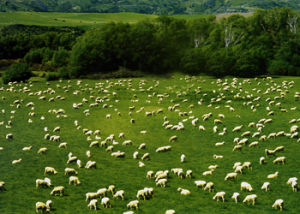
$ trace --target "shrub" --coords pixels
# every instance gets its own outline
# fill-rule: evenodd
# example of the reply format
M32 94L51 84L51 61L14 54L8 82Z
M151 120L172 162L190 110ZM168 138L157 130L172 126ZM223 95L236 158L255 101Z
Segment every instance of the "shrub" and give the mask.
M58 76L63 79L69 79L70 77L68 71L66 67L62 67L58 69Z
M66 65L68 63L68 59L70 54L69 54L70 52L61 47L56 51L54 52L51 62L52 66L59 67Z
M30 65L35 64L39 64L43 63L44 64L49 61L50 61L53 55L53 50L52 50L48 48L40 48L38 49L32 49L26 54L24 58L25 62L29 64Z
M3 83L8 84L6 83L17 81L23 81L27 80L33 75L31 71L29 66L27 64L23 63L18 63L11 65L8 70L5 71L3 77Z
M56 72L50 72L52 73L48 73L46 76L46 80L48 81L52 81L57 80L60 78L58 73Z

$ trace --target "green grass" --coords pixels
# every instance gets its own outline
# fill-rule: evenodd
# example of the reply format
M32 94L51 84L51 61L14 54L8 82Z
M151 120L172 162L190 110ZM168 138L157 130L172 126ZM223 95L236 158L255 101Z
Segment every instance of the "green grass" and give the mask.
M44 82L36 82L11 86L3 86L4 91L0 91L0 121L4 121L4 125L0 126L0 146L5 148L0 153L0 180L5 181L7 191L0 191L0 213L9 214L34 213L36 201L53 200L55 209L51 213L96 213L88 209L84 193L96 191L113 183L117 190L125 189L125 201L111 199L112 209L105 209L99 204L100 209L97 213L123 213L128 202L136 199L137 190L147 187L154 187L154 198L144 201L140 200L140 209L134 213L163 213L168 209L175 209L177 213L272 213L277 212L270 207L276 199L281 198L285 201L284 213L299 213L299 192L293 192L286 182L289 177L299 177L299 155L300 145L297 140L286 137L279 137L259 143L258 147L251 148L244 146L242 150L233 152L233 139L245 131L255 132L257 128L247 128L249 122L256 122L262 118L272 118L273 122L265 125L261 135L282 130L288 133L291 126L288 122L293 118L299 118L299 102L294 99L295 92L300 91L300 77L286 77L274 78L273 81L260 79L247 82L239 78L236 87L230 87L229 91L223 91L221 84L216 84L216 79L205 77L186 78L181 75L176 75L169 79L150 77L132 79L132 84L122 80L83 80L79 86L76 80L57 82L52 82L48 85ZM74 120L78 120L80 126L93 130L100 129L102 140L112 133L117 137L120 132L125 132L125 139L131 139L134 145L125 147L120 144L125 140L115 138L119 145L115 145L114 150L126 151L126 157L119 159L114 158L102 148L90 148L86 136L74 126ZM170 172L167 188L155 187L155 181L145 178L147 170L168 170L178 167L193 170L193 179L180 179ZM55 186L61 185L65 187L65 197L49 196L51 188L35 188L35 179L44 177L43 172L45 166L51 166L60 172L56 175L47 175ZM282 85L283 81L294 81L294 87L289 88L285 98L276 100L289 112L281 112L278 106L270 106L276 115L268 117L266 108L268 104L265 100L280 95L280 91L272 91L268 94L263 93L272 87L285 90ZM242 201L248 193L239 191L241 181L249 181L258 197L256 206L248 206L240 202L236 204L230 199L233 192L240 192ZM213 194L196 188L194 180L214 181L216 191L226 191L226 203L212 201ZM277 156L286 156L287 161L285 165L274 165L271 161L276 157L266 157L267 165L259 165L259 158L264 155L265 148L272 149L282 144L286 149ZM89 148L92 154L91 160L97 161L97 169L78 169L75 164L66 165L67 155L70 151L85 163L88 159L85 153ZM245 174L239 174L236 181L224 181L225 174L233 171L232 166L237 161L252 161L253 170L245 170ZM140 155L149 152L151 160L142 161L147 165L143 168L138 168L138 160L131 158L140 143L146 143L146 149L139 151ZM44 126L49 128L51 134L61 135L61 142L68 142L67 149L58 149L58 143L44 140ZM74 167L82 184L78 186L70 186L64 172L64 167ZM168 130L161 126L165 115L172 125L188 118L183 131ZM228 131L223 137L211 132L219 112L224 114L223 124L217 126L220 130L226 127ZM264 192L259 189L266 180L267 175L279 170L279 177L271 181L270 192ZM67 118L58 118L47 110L62 108L66 111ZM251 101L261 95L256 112L251 111L250 106L242 103ZM212 175L205 177L201 174L212 164L220 165ZM178 116L178 112L168 110L168 106L180 103L179 112L191 112L186 116ZM156 147L172 144L172 150L164 153L155 153ZM190 196L181 196L177 191L178 186L192 191ZM89 108L97 96L105 101L97 107ZM82 102L83 97L89 100L78 109L73 109L71 104ZM145 117L145 111L155 111L163 108L163 113ZM192 126L190 116L199 117L197 127ZM211 103L210 98L224 96L223 100L218 103ZM202 115L210 112L214 115L207 121L202 121ZM48 99L60 95L65 97L65 101L57 99L53 102L48 102ZM37 154L38 149L46 146L49 151L45 154ZM161 101L154 95L166 93L170 95ZM244 124L241 132L232 132L234 126ZM17 109L13 102L17 99L22 100L21 108ZM168 142L169 137L177 134L178 140L172 143ZM18 165L12 165L11 161L22 157L22 162ZM4 138L7 133L13 133L14 139L9 141ZM225 157L220 160L213 160L213 154L220 154ZM183 152L186 156L186 163L180 163L180 156ZM33 145L32 151L24 152L22 147ZM52 129L57 126L61 127L61 133L53 133ZM199 124L205 125L206 131L202 132L197 129ZM215 147L215 142L225 141L225 146ZM224 105L231 105L236 110L232 113ZM129 106L137 107L129 117ZM5 128L8 120L12 120L12 128ZM25 106L29 102L34 102L34 109ZM90 109L90 115L86 116L82 113L86 109ZM135 118L136 124L130 124L130 117ZM25 86L29 88L30 92L21 92ZM112 115L112 119L105 119L108 112ZM38 100L41 95L46 96L47 100ZM140 134L140 130L147 130L147 135ZM142 107L146 108L141 113L135 112ZM35 116L29 117L28 112L35 112ZM200 93L195 93L197 87L201 87ZM109 104L108 108L102 108L104 103ZM233 78L227 78L230 86ZM77 95L72 93L77 90L81 92ZM46 120L40 120L41 115L45 116ZM233 97L240 92L240 98ZM30 117L34 123L27 123ZM50 94L51 89L55 90L55 94ZM257 140L250 137L249 142ZM112 96L112 92L116 92L117 96ZM203 98L202 105L197 104ZM190 104L194 104L194 108L189 108ZM137 98L139 102L130 101ZM69 87L66 92L63 86ZM103 87L95 84L102 83ZM296 110L289 109L296 106ZM37 95L40 90L43 94ZM232 103L226 104L229 99ZM247 98L252 93L253 97ZM1 113L2 108L6 113ZM121 116L116 115L121 111ZM5 89L11 88L11 92Z

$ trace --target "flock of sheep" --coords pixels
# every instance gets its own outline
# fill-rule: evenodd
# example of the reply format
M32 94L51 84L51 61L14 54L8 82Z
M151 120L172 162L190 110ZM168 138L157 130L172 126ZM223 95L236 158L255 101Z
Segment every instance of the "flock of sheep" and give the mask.
M66 95L81 97L83 92L94 90L98 93L82 98L81 102L71 103L72 111L82 111L81 116L73 120L74 131L87 139L88 144L84 155L89 159L85 164L77 153L71 150L65 158L65 168L63 173L50 166L46 166L42 169L43 175L35 180L36 188L52 188L49 192L49 198L46 202L36 201L36 212L50 212L56 206L52 201L55 196L65 196L65 186L61 185L53 186L52 181L59 172L68 177L69 185L81 186L81 170L98 170L97 162L93 160L93 149L98 148L105 151L112 157L120 159L125 158L131 158L137 161L137 170L146 170L145 179L153 180L155 185L136 190L136 198L127 198L125 189L116 189L117 184L113 184L85 194L81 199L86 201L86 208L96 210L100 209L99 202L103 208L113 209L113 200L128 200L127 205L123 214L133 214L140 206L139 200L151 200L155 195L155 188L168 188L168 184L174 179L191 179L195 185L194 189L177 187L177 191L183 196L189 196L200 189L210 192L213 200L225 202L231 200L236 203L241 202L254 205L259 198L259 190L253 188L249 181L240 181L240 192L227 192L219 188L211 179L222 165L222 159L226 159L226 155L218 152L220 148L231 145L231 153L239 153L247 148L252 149L257 148L266 141L270 141L282 137L286 141L300 143L299 130L300 117L291 119L286 124L280 131L268 132L264 131L276 120L286 120L285 113L291 111L299 112L300 90L293 95L294 106L289 108L285 107L284 101L291 88L295 87L294 81L283 81L279 84L274 82L272 78L256 79L238 79L212 80L211 84L218 86L212 92L212 97L207 101L208 94L201 89L201 81L197 81L191 77L186 77L181 80L194 86L192 92L196 95L198 100L188 105L188 110L181 105L190 101L184 98L188 91L174 91L170 89L181 101L169 100L169 93L158 93L154 91L160 84L158 80L146 88L147 80L140 80L136 89L131 80L104 81L95 83L94 87L86 85L80 80L64 82L60 81L53 87L48 86L47 90L39 90L35 88L33 83L25 84L11 83L7 86L0 88L1 102L5 102L15 93L24 93L30 102L26 102L22 99L15 99L8 105L12 108L0 110L3 115L10 113L10 117L0 122L0 130L7 130L5 134L6 141L13 144L19 139L15 138L13 126L17 121L14 115L20 110L29 110L27 122L32 124L47 120L49 114L56 115L58 127L40 127L44 139L40 140L57 144L57 149L68 150L69 143L63 141L64 136L60 134L64 126L61 118L67 118L71 116L64 108L50 109L42 115L37 114L35 100L52 103L58 101L64 102L70 98ZM181 132L190 127L189 122L197 132L212 134L221 138L229 133L234 136L231 142L225 141L213 142L217 152L211 156L211 164L206 170L199 174L195 174L196 169L185 169L176 166L170 169L153 170L148 168L147 163L151 162L152 153L147 149L149 144L135 142L129 138L126 132L112 133L106 136L99 129L93 130L83 126L80 117L90 117L94 108L105 109L111 109L110 113L100 120L110 120L121 117L125 114L130 116L127 126L133 126L137 123L134 114L144 114L145 119L161 115L161 128L170 131L169 141L163 142L153 150L155 154L172 153L176 144L181 140L177 133ZM264 155L257 158L257 163L248 161L232 163L233 167L224 176L224 182L235 182L244 173L257 171L257 164L266 165L272 158L272 164L289 165L289 160L284 154L288 151L284 144L276 147L269 143L268 148L263 151ZM243 100L243 107L254 113L259 111L263 108L266 112L261 119L246 124L242 122L231 129L225 125L226 117L234 113L237 121L242 121L243 116L236 113L238 109L235 105L235 100ZM136 93L130 101L127 111L121 111L115 106L122 98L113 88L117 86L123 86ZM272 181L280 175L280 171L275 171L265 176L266 181L261 184L261 191L271 191ZM285 183L291 187L291 194L298 191L298 180L296 176L291 176ZM284 210L284 198L274 198L274 203L269 206L280 210ZM193 113L193 109L207 104L207 111L198 116ZM181 153L177 164L185 165L190 155ZM151 102L159 104L159 109L152 111L147 111L145 106ZM139 92L147 95L146 100L139 109L135 106L140 102ZM47 155L48 149L45 142L45 147L37 148L37 155ZM0 191L11 191L5 188L5 184L11 181L0 181ZM179 122L172 121L165 112L174 113ZM16 165L22 164L22 153L19 159L11 160L11 164ZM152 134L151 130L141 130L137 135L145 135ZM35 145L27 145L22 151L31 152ZM5 143L0 143L0 159L3 154L1 150L5 151ZM131 154L121 150L126 147L133 148ZM251 85L251 91L242 90L244 85ZM174 208L163 211L167 214L175 213ZM269 85L265 90L259 89L261 84ZM57 90L63 90L66 96L58 95ZM160 104L171 102L167 108L163 108ZM240 200L241 195L244 191L250 193ZM221 112L216 114L209 111L213 108ZM273 116L280 113L279 119ZM110 104L113 99L115 104Z

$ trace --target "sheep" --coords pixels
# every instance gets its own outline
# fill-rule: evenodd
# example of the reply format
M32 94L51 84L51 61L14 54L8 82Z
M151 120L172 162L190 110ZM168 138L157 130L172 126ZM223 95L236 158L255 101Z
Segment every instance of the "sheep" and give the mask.
M165 179L161 179L156 182L156 186L158 186L165 187L167 182L167 179L163 178Z
M22 159L20 158L21 159L13 160L12 163L13 165L21 163Z
M13 138L13 134L12 133L8 133L6 136L7 141L8 140L12 140Z
M54 132L60 132L60 127L58 126L54 128L53 131Z
M40 185L48 187L52 186L51 181L49 178L45 178L43 179L36 179L36 187L37 189Z
M58 172L52 167L45 167L44 171L44 175L49 174L57 174Z
M208 168L208 169L213 170L214 170L219 167L218 166L217 164L215 165L210 165Z
M287 159L283 156L279 157L278 157L274 160L273 161L274 164L279 163L285 164L283 163L285 163L285 159Z
M49 212L51 208L52 208L53 204L52 200L47 200L46 202L46 206L48 209Z
M192 170L187 170L186 173L186 178L192 178Z
M101 200L101 205L105 206L103 207L106 208L110 207L111 209L111 205L110 200L108 197L103 197Z
M139 205L139 201L137 200L132 200L134 201L130 201L127 205L127 208L130 209L134 208L137 209L138 209Z
M165 214L175 214L175 210L171 209L170 210L166 210Z
M144 149L146 148L146 144L145 143L141 143L143 144L140 144L138 148L139 150Z
M65 142L61 143L60 143L58 147L61 148L66 148L67 147L67 143Z
M99 194L93 192L90 192L86 193L86 201L93 199L95 199L99 197Z
M175 134L173 137L172 135L169 139L169 142L173 142L177 140L177 136Z
M253 189L251 185L249 183L245 182L241 182L241 190L245 190L244 189L251 192L252 190L253 192Z
M121 144L124 146L132 145L132 141L130 140L126 140Z
M77 159L76 163L79 169L80 168L82 167L82 163L81 160Z
M261 190L263 190L268 191L269 189L270 182L264 182L261 188Z
M276 151L274 150L265 149L265 152L267 156L270 155L275 155Z
M21 150L26 151L30 151L32 148L32 146L27 146L29 147L25 147Z
M221 192L217 192L213 198L213 200L216 200L216 198L218 202L220 197L224 203L225 199L225 194L227 194L223 191Z
M275 152L282 151L284 150L284 146L279 146L274 149Z
M199 125L199 131L205 131L206 130L204 126L203 125Z
M235 201L236 204L238 201L238 199L240 195L238 192L234 192L231 198Z
M274 172L276 173L270 174L266 177L269 179L273 179L277 177L279 172L278 171Z
M222 159L224 157L222 155L218 155L214 154L213 157L215 159Z
M298 184L297 181L293 181L291 184L291 185L293 192L297 192L298 188Z
M250 142L249 147L259 146L257 145L259 144L258 141L255 141L251 143Z
M127 212L123 212L123 214L134 214L134 212L132 211L125 211Z
M257 197L257 195L255 194L250 194L252 195L248 195L244 198L243 203L250 203L248 202L252 201L252 205L255 205L255 201Z
M67 164L69 164L73 162L76 162L78 158L76 156L73 156L69 157L69 158L67 162Z
M181 163L185 162L185 159L186 157L183 153L180 158L181 162Z
M92 141L89 146L90 148L95 146L99 147L99 142L97 141Z
M277 199L272 206L272 208L273 208L277 209L279 206L280 211L282 211L283 207L284 200L282 199Z
M232 179L236 179L237 177L237 173L235 172L231 172L233 173L228 173L224 179L225 180Z
M51 191L50 195L56 195L58 192L60 196L63 196L64 194L64 187L62 186L58 186L54 187L55 188Z
M247 168L252 170L251 162L247 161L248 162L244 162L242 165L243 168Z
M238 172L242 174L243 172L243 168L245 168L241 165L240 165L236 167L234 172L237 173Z
M194 181L195 185L199 188L200 187L204 188L205 184L206 186L206 181L202 180L198 180Z
M179 188L176 190L180 192L180 194L186 196L191 194L189 190L185 189L183 189L179 187Z
M41 210L43 214L45 211L48 212L50 211L50 207L45 204L46 203L40 202L36 202L36 213L39 213L39 210Z
M80 185L80 182L77 176L70 176L69 179L69 184L71 185L72 184L76 185Z
M236 167L241 165L241 162L235 162L233 168L234 169L236 169Z
M260 157L259 162L261 165L265 163L265 157Z
M111 156L119 158L120 157L125 157L125 152L118 151L116 152L111 153Z
M98 200L96 199L92 199L87 206L88 206L89 209L93 209L97 210L97 206Z
M144 189L140 190L138 190L137 195L136 194L137 199L141 199L139 198L142 197L144 201L145 199L146 201L146 194Z
M48 150L46 147L42 147L44 148L40 148L37 153L39 154L44 153Z
M163 178L167 178L168 176L168 170L166 170L166 171L157 175L155 180L156 182L161 179Z
M213 174L213 170L207 170L209 171L205 171L201 174L204 176L211 175Z
M297 182L298 180L298 178L296 177L292 177L288 179L287 184L290 185L294 182Z
M106 196L107 190L107 188L100 188L99 190L98 188L97 194L100 196Z
M87 169L96 168L96 162L94 161L90 161L90 160L86 163L85 168Z
M239 126L234 127L233 131L232 129L232 132L236 132L241 130L243 126L243 125Z
M223 141L222 142L218 142L214 145L217 146L222 146L226 143Z
M240 150L241 152L242 148L242 145L235 145L232 151Z
M147 172L146 177L146 178L151 179L153 176L154 172L151 170Z
M0 181L0 190L3 191L1 190L6 190L5 186L5 182L4 181Z
M119 196L123 201L124 199L124 190L120 190L116 192L113 196L114 198L118 198Z
M150 159L150 157L149 153L145 153L141 158L141 160L148 159Z
M207 182L204 188L205 192L207 189L209 192L213 192L214 190L214 183L212 182Z

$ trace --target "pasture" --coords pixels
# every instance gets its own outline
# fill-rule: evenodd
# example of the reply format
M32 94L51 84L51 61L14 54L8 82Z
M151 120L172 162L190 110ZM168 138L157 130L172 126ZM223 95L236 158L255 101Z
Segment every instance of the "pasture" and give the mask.
M278 199L284 199L283 213L300 213L299 192L293 192L292 187L285 182L291 177L300 178L300 161L299 157L300 145L298 131L289 129L300 125L300 77L292 77L245 79L224 78L219 80L209 77L191 77L175 74L171 79L155 77L124 79L96 80L67 80L48 82L41 81L0 86L0 173L0 180L5 182L5 190L0 191L0 213L35 213L35 202L53 200L53 209L50 213L84 213L122 213L128 210L126 206L131 200L136 200L137 191L152 186L154 194L147 200L139 199L139 209L133 213L163 213L170 208L179 213L275 213L272 204ZM86 193L95 191L113 184L117 190L124 190L124 200L113 198L111 193L106 194L110 199L112 208L103 208L98 197L98 212L87 208ZM166 187L156 186L155 178L147 179L146 173L150 171L169 170ZM233 166L235 162L251 162L251 170L244 167L235 180L224 180L226 174L234 171ZM69 185L68 176L63 173L66 167L75 169L81 185ZM196 179L214 183L214 192L209 192L195 186ZM185 174L187 170L192 170L192 178L185 177L181 179L170 170L176 168L182 168ZM43 179L49 177L53 186L36 188L36 179ZM80 168L74 162L67 164L69 152L82 161L84 167ZM254 206L242 202L249 193L258 195ZM54 186L64 186L64 196L49 195ZM224 203L212 199L216 192L226 192ZM241 191L241 182L249 182L253 188L253 192ZM280 146L285 148L272 155L266 155L265 149L272 150ZM283 155L287 161L283 164L274 164L272 160ZM58 173L44 175L44 170L47 166L55 168ZM96 161L96 168L86 169L85 165L88 160ZM105 142L106 146L90 147L91 141ZM202 175L212 165L218 165L211 175ZM157 148L168 145L172 146L170 151L156 152ZM266 181L270 182L270 190L266 192L260 188ZM234 192L238 192L240 196L237 204L230 198ZM58 142L45 139L45 135L61 137ZM190 194L186 196L177 191L179 187L189 190ZM125 152L125 157L112 157L112 152ZM279 171L277 178L267 179L268 175ZM150 159L140 160L144 153L149 153ZM47 148L47 152L38 154L38 150L43 147ZM122 145L125 140L132 140L132 145ZM59 143L67 142L66 148L59 148ZM241 145L241 150L232 151L235 145ZM267 162L260 165L259 160L263 156ZM137 149L142 142L146 144L145 148ZM248 147L254 141L259 142L256 146ZM244 138L249 139L245 144L239 142ZM233 131L234 127L242 126L239 131ZM108 146L113 146L113 151L106 151ZM181 154L185 154L185 161L181 162ZM89 159L85 153L88 149L91 154ZM174 135L178 137L173 141L168 140ZM10 132L13 139L5 139ZM20 163L12 164L12 160L20 160ZM132 156L138 150L137 160ZM124 133L124 138L119 138L119 133ZM22 148L32 146L27 152ZM54 132L55 126L61 129ZM234 138L239 138L235 143Z

